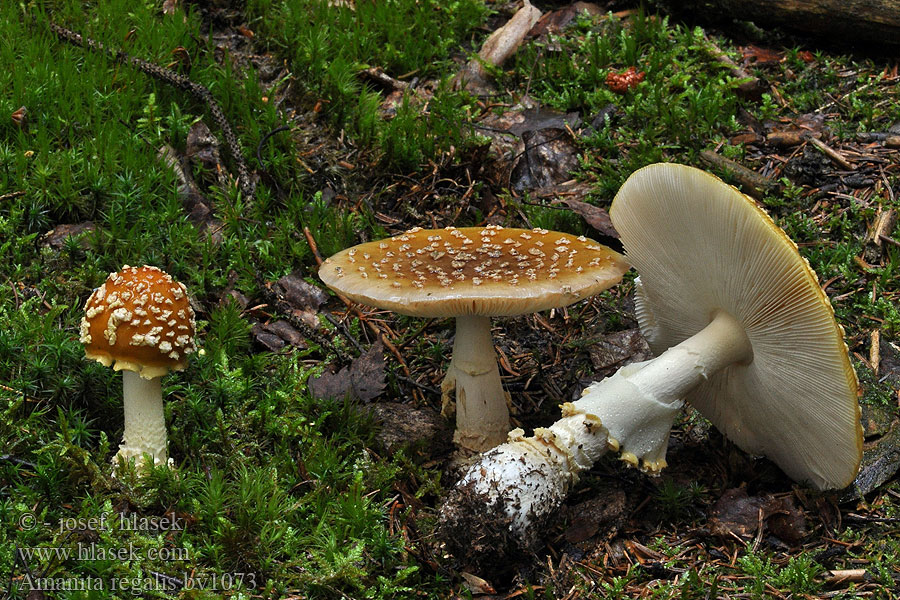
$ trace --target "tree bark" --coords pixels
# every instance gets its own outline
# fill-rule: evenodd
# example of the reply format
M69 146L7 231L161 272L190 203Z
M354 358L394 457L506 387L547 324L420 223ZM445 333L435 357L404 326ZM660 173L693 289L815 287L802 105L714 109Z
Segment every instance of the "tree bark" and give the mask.
M777 26L800 31L820 37L829 37L842 44L882 45L900 45L900 0L685 0L671 5L673 9L696 16L703 15L753 21L759 25Z

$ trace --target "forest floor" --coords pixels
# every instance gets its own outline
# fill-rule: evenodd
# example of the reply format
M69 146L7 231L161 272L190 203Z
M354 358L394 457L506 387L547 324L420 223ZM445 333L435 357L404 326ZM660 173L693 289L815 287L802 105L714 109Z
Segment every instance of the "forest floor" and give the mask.
M544 16L502 66L486 65L478 81L457 78L488 36L509 20L519 6L508 2L413 0L378 2L263 0L205 3L114 0L96 5L62 0L1 4L0 17L0 100L0 598L222 597L259 598L900 598L900 394L900 127L897 47L854 49L744 23L691 23L633 2L540 4ZM481 571L448 555L433 531L439 507L454 483L452 425L441 416L440 387L454 339L451 319L417 319L342 302L317 279L318 261L344 248L419 227L493 225L553 229L590 237L621 251L606 210L624 180L639 167L664 160L708 169L754 198L797 244L833 304L860 381L865 451L860 477L846 491L816 492L790 481L773 463L735 448L697 413L687 408L670 437L667 470L653 479L608 458L583 475L539 546L500 572ZM188 286L203 350L163 382L172 468L111 464L123 431L121 374L84 358L78 328L90 292L125 264L156 264ZM620 285L567 308L493 321L493 336L515 423L527 430L549 424L586 385L649 355L634 316L634 273ZM72 32L100 41L112 54L82 44Z

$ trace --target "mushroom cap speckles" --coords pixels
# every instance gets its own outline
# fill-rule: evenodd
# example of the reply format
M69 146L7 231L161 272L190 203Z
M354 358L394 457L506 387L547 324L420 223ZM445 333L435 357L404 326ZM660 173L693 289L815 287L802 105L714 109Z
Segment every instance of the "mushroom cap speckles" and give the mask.
M414 229L388 239L362 244L337 253L322 264L318 275L332 289L357 302L412 316L439 317L471 315L492 316L512 316L567 305L608 288L620 281L628 266L618 253L587 238L541 229L528 230L489 226L430 230Z
M106 281L90 295L86 303L80 330L80 341L85 345L85 356L117 370L132 370L149 379L163 375L170 370L182 370L186 364L188 355L196 351L194 313L190 305L185 286L174 281L168 274L153 266L132 267L126 265L120 272L110 274Z
M856 379L838 323L816 276L795 245L752 199L703 170L676 164L654 164L638 170L621 186L609 214L621 237L628 259L640 275L636 296L636 310L641 329L656 354L703 330L717 311L724 310L741 324L753 348L751 363L730 365L696 388L685 398L736 444L750 453L765 454L797 481L809 482L819 489L848 486L857 473L862 451Z

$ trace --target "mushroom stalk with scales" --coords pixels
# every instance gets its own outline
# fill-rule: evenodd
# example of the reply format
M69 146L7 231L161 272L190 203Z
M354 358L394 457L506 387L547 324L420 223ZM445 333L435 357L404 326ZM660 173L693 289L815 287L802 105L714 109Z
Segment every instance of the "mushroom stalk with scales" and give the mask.
M117 454L126 460L133 458L141 460L145 453L153 456L156 464L167 464L167 437L161 387L161 377L146 379L134 371L123 370L123 398L128 399L124 403L124 426L123 439Z
M627 267L619 254L584 237L540 229L528 230L490 226L428 230L416 228L388 239L365 243L339 252L322 263L318 276L332 289L356 302L416 317L455 317L457 322L452 359L442 386L442 402L446 409L455 390L457 423L454 440L462 449L481 452L505 441L510 428L506 394L502 387L490 330L490 317L519 315L567 305L599 292L619 282Z
M536 429L533 438L514 430L508 442L487 453L469 469L442 508L438 528L453 554L475 561L492 560L488 554L532 546L578 476L608 450L619 451L622 459L653 474L664 467L669 432L684 398L744 450L769 457L794 479L820 489L844 487L853 481L861 458L862 440L855 375L832 310L813 273L792 242L752 200L704 171L680 165L662 164L648 166L632 175L617 195L610 212L631 263L641 273L636 288L636 313L644 334L658 358L625 366L612 376L588 387L579 401L563 404L563 418L548 428Z

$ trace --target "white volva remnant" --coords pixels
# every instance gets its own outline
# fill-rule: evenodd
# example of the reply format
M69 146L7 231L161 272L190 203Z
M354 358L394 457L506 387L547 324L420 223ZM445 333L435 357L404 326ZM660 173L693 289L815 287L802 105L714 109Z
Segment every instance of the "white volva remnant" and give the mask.
M479 561L474 552L493 551L511 539L521 548L537 541L541 525L555 511L578 476L607 450L619 451L623 460L653 474L666 466L666 449L671 427L684 399L708 418L722 433L747 452L766 455L792 478L821 490L849 486L858 470L863 450L856 379L839 324L815 274L792 242L751 199L704 171L677 164L656 164L634 172L617 194L610 212L630 262L640 274L636 287L636 313L643 333L657 358L625 366L612 376L589 386L578 401L564 404L562 420L526 439L518 430L508 442L487 453L468 470L441 511L439 528L452 534L445 537L449 550ZM478 550L451 535L468 527L477 532ZM491 515L494 524L478 515Z

